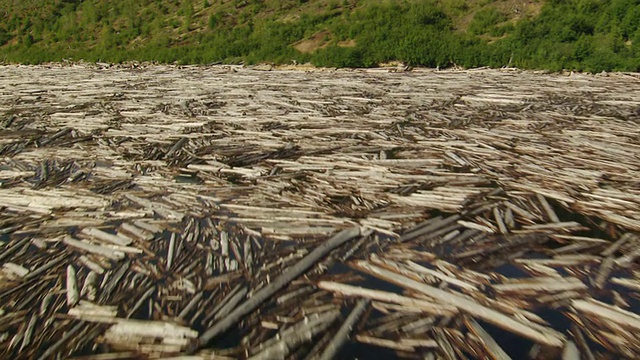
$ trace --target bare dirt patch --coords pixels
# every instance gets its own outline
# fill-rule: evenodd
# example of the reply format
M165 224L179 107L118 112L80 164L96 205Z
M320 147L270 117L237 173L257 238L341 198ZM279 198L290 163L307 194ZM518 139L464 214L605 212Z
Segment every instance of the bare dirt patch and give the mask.
M341 41L336 44L340 47L347 48L352 48L357 46L357 43L355 39L351 39L349 40Z
M315 34L309 39L302 40L294 44L294 48L302 53L312 53L319 49L323 48L328 46L331 35L330 31L322 31Z

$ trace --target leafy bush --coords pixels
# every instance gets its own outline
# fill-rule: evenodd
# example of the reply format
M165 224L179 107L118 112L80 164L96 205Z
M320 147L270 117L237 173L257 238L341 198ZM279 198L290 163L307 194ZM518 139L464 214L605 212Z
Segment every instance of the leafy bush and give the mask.
M108 61L145 60L191 63L230 62L268 62L282 63L310 61L319 66L372 66L392 60L427 66L516 66L524 68L573 69L588 71L640 70L640 3L636 0L551 0L546 2L537 16L513 22L490 1L470 2L459 0L444 0L440 2L412 1L335 1L281 0L277 1L241 0L230 2L197 1L127 0L86 0L82 1L40 0L35 7L32 0L14 1L0 0L0 60L31 63L67 58ZM311 53L300 54L292 46L301 40L311 38L325 32L324 46ZM469 12L475 12L466 32L453 29Z
M507 20L506 16L495 8L493 7L486 7L481 9L476 12L470 25L468 29L470 33L478 35L489 33L491 30L495 29L498 24L503 22Z

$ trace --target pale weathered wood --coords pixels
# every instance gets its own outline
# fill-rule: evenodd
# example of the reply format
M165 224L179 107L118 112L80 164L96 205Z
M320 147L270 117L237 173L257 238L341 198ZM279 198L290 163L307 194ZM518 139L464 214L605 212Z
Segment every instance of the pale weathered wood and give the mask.
M496 291L501 293L510 292L515 292L523 294L527 293L540 294L547 292L574 291L588 289L588 286L578 279L570 277L557 277L537 277L532 279L516 280L510 281L506 283L492 285L492 288Z
M82 250L104 256L110 259L119 260L125 257L124 253L99 245L94 244L77 240L68 236L63 239L63 241L65 244Z
M340 314L339 311L334 310L321 314L313 314L311 318L301 322L284 331L280 339L249 358L252 360L265 360L277 358L284 358L293 350L298 346L313 339L317 334L324 330L337 320Z
M573 341L568 341L565 346L563 350L562 357L563 360L579 360L581 359L579 350L578 349L576 345Z
M213 327L204 332L199 338L199 346L203 346L215 337L229 329L234 324L277 291L288 284L292 280L297 277L330 251L348 241L360 235L360 228L350 228L340 232L327 241L293 266L286 270L267 286L255 293L245 302L228 314Z
M410 345L404 344L400 342L393 340L389 340L360 334L356 336L357 341L363 343L377 346L382 347L390 348L391 349L404 351L411 352L415 351L415 347Z
M640 315L609 305L593 299L587 300L572 300L571 305L577 310L597 318L609 320L618 324L631 327L637 330L640 329Z
M411 308L415 308L430 314L451 316L457 312L457 307L444 303L435 303L420 299L399 295L394 293L360 287L327 281L318 282L318 286L322 289L340 294L344 296L352 296L361 297L369 299L398 304Z
M356 305L333 338L319 357L322 360L330 360L336 358L341 348L348 340L348 338L353 329L353 328L367 308L369 304L369 300L360 300Z
M76 271L73 265L68 265L66 275L66 290L67 306L71 308L71 307L75 306L78 301L80 296L78 288Z
M351 303L344 298L369 299L380 316L362 317L361 342L396 349L399 357L483 358L507 347L503 339L469 331L458 314L484 321L491 319L511 333L517 327L540 343L554 343L555 349L537 345L541 356L560 357L562 348L575 357L574 342L582 357L639 358L640 346L630 323L635 315L632 298L638 294L640 200L637 127L640 86L638 74L545 74L514 69L412 69L410 74L398 74L404 66L378 69L321 69L235 66L196 66L136 64L109 65L67 61L60 64L0 65L0 99L0 241L1 357L32 358L67 358L86 351L97 353L122 346L130 358L160 358L179 355L194 338L157 337L131 333L105 345L105 333L117 316L178 322L198 330L222 325L239 330L223 350L211 341L199 356L247 357L282 340L275 337L315 316ZM439 291L441 301L405 285L389 288L350 267L352 259L366 259L373 265ZM289 271L339 229L361 227L360 240L334 249L294 276ZM314 327L314 346L271 352L296 358L320 355L338 326ZM537 312L568 318L573 324L565 342ZM573 307L589 294L596 294L603 304ZM67 286L69 264L77 278ZM480 315L486 308L506 317ZM590 351L586 336L601 346ZM72 290L81 286L78 301ZM449 304L463 300L462 307Z
M86 228L81 231L81 234L85 235L91 238L121 246L126 246L130 244L132 240L128 238L121 235L113 235L96 228Z
M378 276L391 281L401 286L404 286L421 292L441 302L448 303L457 307L461 310L481 319L519 334L537 342L551 346L558 347L562 347L565 339L563 335L548 328L543 332L532 328L505 315L499 312L481 305L461 296L435 288L408 278L383 269L363 261L358 261L357 266L373 275Z
M496 342L476 321L472 319L467 317L465 318L465 322L469 328L475 335L479 337L485 347L486 350L493 360L507 360L512 359Z

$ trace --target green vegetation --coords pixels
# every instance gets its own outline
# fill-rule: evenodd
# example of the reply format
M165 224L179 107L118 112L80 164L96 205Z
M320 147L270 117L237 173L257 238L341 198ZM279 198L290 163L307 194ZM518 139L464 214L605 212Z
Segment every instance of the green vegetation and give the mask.
M422 1L414 0L335 0L331 1L299 0L0 0L0 61L34 63L67 59L116 62L132 60L187 63L238 62L311 63L321 66L372 66L391 61L428 66L510 66L556 70L571 69L586 71L640 71L640 2L633 0L552 0L548 1L486 0L467 1L459 0Z

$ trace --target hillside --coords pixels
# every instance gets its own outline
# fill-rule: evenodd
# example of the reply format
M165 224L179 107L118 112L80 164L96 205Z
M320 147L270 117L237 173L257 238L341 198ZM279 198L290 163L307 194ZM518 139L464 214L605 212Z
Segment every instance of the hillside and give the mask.
M147 0L65 0L0 0L0 61L34 63L67 59L118 62L130 60L186 63L239 62L311 63L321 66L374 66L391 60L432 67L463 66L512 66L553 70L570 69L589 71L615 70L640 71L640 4L633 0L595 1L577 0L529 1L511 0L495 1L477 0L403 1L341 0L322 1L312 0L175 0L171 1Z

